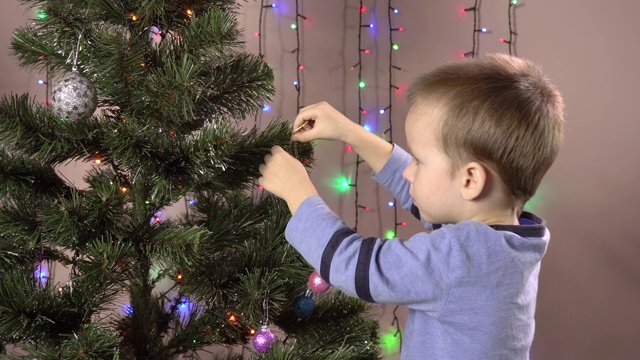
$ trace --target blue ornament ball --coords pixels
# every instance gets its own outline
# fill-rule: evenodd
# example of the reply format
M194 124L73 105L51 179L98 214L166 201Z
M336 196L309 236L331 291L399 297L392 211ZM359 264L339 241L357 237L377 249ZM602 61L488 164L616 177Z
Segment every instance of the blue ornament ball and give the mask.
M293 310L295 315L301 318L305 318L310 316L313 312L315 308L315 304L314 300L310 297L305 295L301 295L296 298L294 302L294 308Z

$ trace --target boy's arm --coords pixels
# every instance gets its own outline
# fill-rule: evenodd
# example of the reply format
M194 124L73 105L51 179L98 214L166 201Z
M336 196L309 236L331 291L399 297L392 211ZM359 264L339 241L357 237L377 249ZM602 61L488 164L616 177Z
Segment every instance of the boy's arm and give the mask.
M411 210L414 201L409 193L409 182L403 178L402 173L411 160L411 156L399 146L395 145L386 163L377 171L374 170L371 177L393 195L395 199L399 201L402 207L406 210Z
M374 179L380 183L398 199L404 208L411 211L419 220L420 217L409 194L409 185L406 180L402 178L402 172L411 159L410 155L400 148L369 132L359 125L350 120L326 102L321 102L302 108L294 121L293 126L295 130L292 136L293 140L306 142L318 139L326 139L343 141L351 145L354 149L374 171Z
M347 294L371 302L403 304L412 308L437 314L445 305L452 285L452 274L449 262L445 262L449 242L444 239L435 239L443 233L437 235L421 233L406 241L398 239L386 240L375 238L364 238L345 225L343 221L329 209L319 196L311 196L300 205L287 226L285 234L287 239L320 274L329 283Z

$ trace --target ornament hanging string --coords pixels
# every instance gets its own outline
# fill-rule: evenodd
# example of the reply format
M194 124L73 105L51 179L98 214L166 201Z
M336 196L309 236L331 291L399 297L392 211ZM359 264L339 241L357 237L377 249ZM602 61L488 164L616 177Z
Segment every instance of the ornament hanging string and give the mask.
M268 300L269 296L269 292L268 289L264 300L263 301L263 310L264 310L263 314L263 318L262 325L268 325L269 319L269 307Z
M78 41L73 56L72 71L77 71L77 60L79 52L80 47L80 43L82 36L82 32L81 32L78 37Z

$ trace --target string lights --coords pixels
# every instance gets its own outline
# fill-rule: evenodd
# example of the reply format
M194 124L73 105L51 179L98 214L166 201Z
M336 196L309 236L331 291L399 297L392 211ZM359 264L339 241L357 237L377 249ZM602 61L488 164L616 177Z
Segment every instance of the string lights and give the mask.
M519 0L508 0L508 17L509 35L508 39L502 38L501 37L500 42L508 44L509 54L512 55L516 55L515 50L515 43L517 35L515 31L515 11Z
M255 32L254 35L258 40L258 54L260 58L264 61L266 57L265 53L263 50L263 43L264 39L263 34L263 28L266 17L265 9L266 10L277 8L275 3L268 3L264 0L261 0L259 15L258 31ZM263 112L268 112L272 107L268 104L264 104L262 108ZM255 116L254 122L257 127L258 121L261 114L260 112L257 112Z
M389 137L389 142L393 143L393 101L393 92L402 90L394 84L394 72L402 69L394 64L394 54L399 48L397 44L394 40L394 33L403 31L403 27L394 27L393 15L399 14L399 10L392 6L392 0L388 0L388 13L389 44L388 84L388 104L386 108L380 110L380 114L386 113L388 117L388 129L380 134L383 136L388 133ZM393 311L393 319L391 325L396 329L393 335L386 338L385 346L387 351L400 352L402 343L402 334L400 328L399 319L396 313L400 305L396 305ZM396 199L389 201L388 205L393 208L394 227L392 231L388 230L385 236L388 240L396 237L398 225L407 224L398 222L398 211L396 205ZM397 340L399 346L395 346Z
M290 52L296 54L296 81L293 83L297 93L296 102L296 110L296 115L300 108L301 86L301 79L300 72L304 69L304 65L300 61L301 46L300 35L300 19L307 20L307 17L303 16L300 12L300 0L296 0L296 9L295 23L291 23L291 28L295 30L296 34L296 48Z
M474 6L470 7L464 9L465 12L473 11L473 27L472 46L472 50L462 54L461 57L463 58L467 58L469 57L474 58L478 52L478 35L481 33L486 33L488 30L484 27L478 28L478 24L479 14L480 9L479 0L474 0Z
M358 68L358 124L362 126L362 117L368 113L362 108L362 101L363 89L365 88L366 84L362 76L363 54L368 54L370 53L363 50L362 39L363 28L372 28L374 24L363 24L363 15L366 10L362 0L359 1L358 15L358 22L360 25L358 32L358 61L351 69ZM359 209L363 209L367 211L368 207L360 204L359 201L358 181L359 175L359 167L361 163L360 156L356 153L355 176L354 183L349 182L343 185L347 185L347 187L354 187L355 191L355 219L354 230L357 231L359 219Z
M266 10L274 9L277 7L275 3L269 3L265 0L261 0L260 6L258 26L258 30L253 34L258 40L258 55L264 62L266 58L266 51L263 51L263 43L265 39L263 35L263 27L265 26L266 18ZM261 119L262 112L266 112L271 111L271 106L268 104L264 104L261 112L256 112L254 119L254 126L258 127L259 123ZM252 197L256 199L256 194L260 194L264 187L257 185L257 179L253 181L252 193Z

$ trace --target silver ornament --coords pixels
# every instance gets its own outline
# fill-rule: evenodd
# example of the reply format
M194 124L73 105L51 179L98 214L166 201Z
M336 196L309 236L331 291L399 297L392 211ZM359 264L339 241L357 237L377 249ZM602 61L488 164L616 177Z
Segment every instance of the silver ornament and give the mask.
M66 74L57 82L53 88L51 101L52 111L61 118L68 121L82 120L91 116L97 108L98 99L97 98L97 91L94 85L75 70Z

